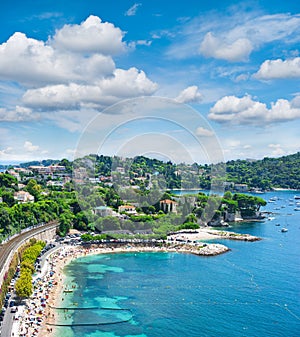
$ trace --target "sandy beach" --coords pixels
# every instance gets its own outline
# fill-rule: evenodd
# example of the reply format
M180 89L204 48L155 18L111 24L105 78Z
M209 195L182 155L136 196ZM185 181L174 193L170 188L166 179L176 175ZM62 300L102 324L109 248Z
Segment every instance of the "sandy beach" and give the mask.
M58 319L57 314L53 308L61 306L61 301L64 295L63 292L64 277L63 268L74 259L83 256L94 254L103 254L129 252L174 252L189 253L199 255L199 250L191 246L177 244L166 247L144 246L108 247L93 247L85 248L81 247L65 246L48 258L47 265L47 271L44 277L39 279L35 286L36 290L32 298L28 299L28 304L19 323L19 332L18 336L23 337L29 337L33 336L42 337L46 336L55 337L55 323ZM210 256L224 253L229 250L226 246L217 244L204 245L202 249L201 255L206 256ZM45 307L41 307L41 303L45 303ZM45 302L40 300L46 298Z
M236 233L221 231L217 231L209 228L205 228L190 232L186 231L177 233L169 236L167 241L163 244L158 244L154 242L145 244L138 243L134 243L107 245L107 244L79 246L62 246L54 252L47 258L42 271L34 280L34 293L26 302L23 313L19 313L18 321L14 329L15 335L22 337L29 337L33 336L40 337L48 336L55 337L55 325L59 319L58 314L55 308L60 307L63 300L64 294L64 267L74 259L87 255L129 252L173 252L186 253L204 256L212 256L221 254L230 250L224 245L212 243L196 242L199 241L210 240L218 238L222 238L235 239L249 241L256 241L258 238L247 235L240 235Z

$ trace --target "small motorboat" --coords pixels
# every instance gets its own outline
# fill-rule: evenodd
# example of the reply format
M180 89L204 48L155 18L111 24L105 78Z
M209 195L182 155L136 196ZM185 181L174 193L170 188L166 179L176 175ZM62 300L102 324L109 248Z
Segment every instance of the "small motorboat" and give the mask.
M287 228L283 228L282 227L281 232L287 232L289 230Z

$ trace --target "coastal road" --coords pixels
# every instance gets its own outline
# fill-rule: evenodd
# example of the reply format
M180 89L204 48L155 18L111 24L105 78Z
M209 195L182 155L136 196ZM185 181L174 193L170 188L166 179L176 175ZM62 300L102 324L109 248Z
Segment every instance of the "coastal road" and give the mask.
M10 240L4 244L0 245L0 271L2 271L11 252L16 250L22 241L28 239L34 235L53 228L57 227L57 223L55 222L51 222L44 225L36 227L28 231L22 233L14 237Z
M46 230L52 229L57 227L57 222L51 222L44 225L33 228L16 236L7 242L0 246L0 271L2 271L11 252L17 250L21 242L32 237L33 236ZM11 336L11 330L13 321L15 314L10 312L12 307L8 307L5 314L4 319L1 325L0 332L0 336L6 337ZM15 294L13 293L12 299L15 300Z
M3 337L10 337L11 335L12 326L14 319L15 313L12 313L11 310L12 308L8 306L8 307L6 310L2 324L0 332L0 336ZM16 300L15 299L14 294L12 297L12 300ZM10 303L11 301L11 300L9 301Z
M20 306L18 305L24 305L25 302L21 304L19 303L18 302L16 307L17 311L16 313L11 313L11 309L10 305L6 310L2 324L0 324L0 337L4 337L17 336L15 331L14 335L12 334L14 318L18 315L18 313ZM62 245L58 244L52 248L42 255L42 258L40 264L42 268L40 269L42 270L44 269L44 265L45 265L47 258L57 250L61 249ZM11 297L9 301L9 304L12 300L16 302L17 303L18 299L16 296L15 292L13 292ZM41 277L41 272L39 272L37 277Z

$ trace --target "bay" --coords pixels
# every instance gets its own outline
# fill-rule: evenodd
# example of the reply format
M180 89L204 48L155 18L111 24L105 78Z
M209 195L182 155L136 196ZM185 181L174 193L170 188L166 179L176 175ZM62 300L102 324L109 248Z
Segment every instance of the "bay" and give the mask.
M76 291L65 295L64 305L76 309L69 312L70 327L61 327L57 329L57 336L94 337L111 337L120 336L151 337L166 336L175 337L226 336L230 337L251 336L298 336L300 329L300 272L299 260L300 212L294 211L296 202L294 195L300 193L292 191L278 191L259 195L267 200L274 199L262 210L274 212L263 222L250 222L235 225L228 230L260 236L264 240L256 242L244 242L224 240L214 240L230 247L230 252L219 256L211 257L201 257L187 254L171 253L137 253L107 254L83 257L75 260L65 268L67 284L76 284ZM287 228L288 232L282 234L281 227Z

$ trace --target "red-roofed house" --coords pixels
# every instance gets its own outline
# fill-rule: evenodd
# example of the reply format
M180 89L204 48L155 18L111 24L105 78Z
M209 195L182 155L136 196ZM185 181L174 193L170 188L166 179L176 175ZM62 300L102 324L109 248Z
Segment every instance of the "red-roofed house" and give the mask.
M166 213L171 213L169 212L176 213L177 213L177 209L178 203L174 201L169 199L165 199L160 201L160 209L164 211Z
M122 205L118 207L118 212L120 213L124 212L130 214L137 214L135 206L131 205Z

